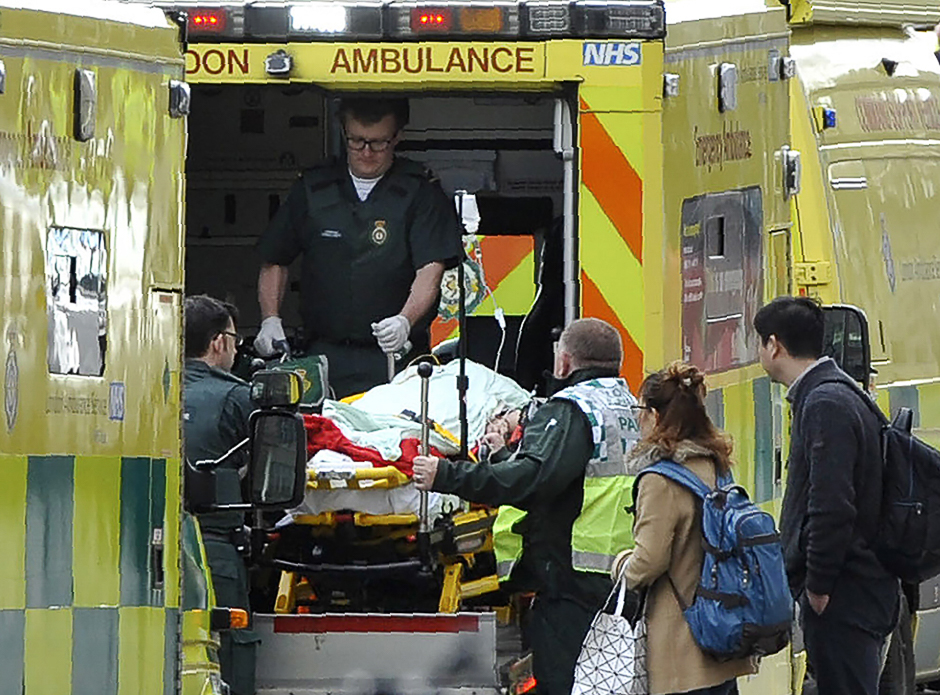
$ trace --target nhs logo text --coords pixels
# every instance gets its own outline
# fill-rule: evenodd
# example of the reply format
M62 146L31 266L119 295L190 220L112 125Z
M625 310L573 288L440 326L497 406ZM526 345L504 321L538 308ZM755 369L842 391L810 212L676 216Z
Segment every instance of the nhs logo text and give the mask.
M600 66L634 66L641 64L641 48L639 42L584 42L583 47L583 65Z

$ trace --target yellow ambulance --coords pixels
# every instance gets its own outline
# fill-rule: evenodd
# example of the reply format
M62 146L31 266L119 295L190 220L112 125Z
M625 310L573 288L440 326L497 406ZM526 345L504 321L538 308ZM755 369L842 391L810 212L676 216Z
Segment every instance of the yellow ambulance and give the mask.
M79 3L19 0L0 2L0 363L4 373L0 440L0 692L24 694L207 695L223 692L210 621L214 601L198 525L181 507L180 395L182 266L182 201L186 92L179 30L160 10L96 0Z
M477 1L364 0L234 3L181 0L160 5L187 16L186 80L193 86L185 190L187 292L208 292L237 302L248 327L258 326L255 244L299 170L343 153L335 110L338 96L366 92L409 96L412 116L399 150L433 168L448 191L470 190L481 205L478 233L466 242L479 268L467 331L473 359L495 366L528 387L540 388L540 371L550 365L551 330L580 315L604 318L620 329L627 353L623 373L635 391L645 373L677 358L695 362L709 371L709 409L715 421L736 438L737 479L768 509L779 509L785 476L787 413L782 391L761 372L751 320L759 305L778 294L799 293L861 308L867 316L879 401L886 409L914 405L920 434L937 439L937 288L930 221L935 216L936 58L911 36L940 19L930 2L816 0L707 2L703 0L569 0ZM940 675L937 585L927 585L907 596L919 620L906 616L890 642L884 691L905 692ZM742 692L799 693L805 674L798 634L793 648L764 661L759 676L741 680ZM865 337L860 329L840 344L844 356L865 363ZM302 684L298 662L279 653L277 677ZM291 284L284 312L296 325L298 293ZM439 340L455 334L452 317L434 327Z

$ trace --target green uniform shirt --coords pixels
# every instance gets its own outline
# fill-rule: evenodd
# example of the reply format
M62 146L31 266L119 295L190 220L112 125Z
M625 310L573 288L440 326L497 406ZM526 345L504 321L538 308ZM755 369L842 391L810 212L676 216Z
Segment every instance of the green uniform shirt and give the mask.
M184 441L186 458L191 462L219 458L248 436L248 416L256 409L250 397L250 387L246 382L223 370L212 367L199 359L187 359L184 368ZM238 503L243 501L238 469L247 462L247 449L231 457L216 469L216 503ZM218 512L198 516L203 529L227 530L244 526L243 512Z
M259 242L260 257L264 263L286 266L302 253L301 302L307 345L319 341L378 349L370 324L399 313L407 300L417 270L431 262L443 262L447 268L455 266L462 251L455 207L422 165L398 157L364 202L358 199L345 160L305 171L295 184ZM434 311L412 328L411 340L416 349L426 351L429 346L428 330Z
M571 558L572 527L582 508L585 469L594 452L594 444L588 419L577 405L569 400L550 400L537 410L526 425L519 449L512 458L498 463L483 464L440 460L434 483L434 490L455 494L471 501L493 505L511 505L529 513L514 529L523 536L523 555L519 571L523 583L530 582L539 593L549 598L566 597L595 609L605 599L612 587L608 576L593 572L580 572L573 569ZM587 369L574 372L565 385L599 377L616 375L608 370Z

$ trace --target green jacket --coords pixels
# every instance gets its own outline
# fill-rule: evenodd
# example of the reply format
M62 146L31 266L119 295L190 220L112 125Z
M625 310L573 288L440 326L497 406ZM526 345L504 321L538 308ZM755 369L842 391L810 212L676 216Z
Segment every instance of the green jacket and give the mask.
M191 462L219 458L248 436L248 417L255 408L250 396L250 387L246 382L223 370L211 367L199 359L187 359L184 368L184 446L186 458ZM247 449L227 459L216 471L216 502L221 503L237 503L243 500L238 470L248 461ZM244 512L219 512L198 516L203 529L223 531L244 526Z
M607 596L612 586L608 576L594 572L582 572L572 569L571 540L573 523L582 510L585 469L595 450L590 423L581 409L570 400L550 400L538 409L527 423L519 450L512 458L498 463L483 464L440 460L434 484L434 490L455 494L472 501L492 505L511 505L529 513L514 527L523 537L523 554L520 568L516 574L522 583L528 583L544 597L572 599L594 610ZM561 385L565 386L594 378L616 376L611 370L583 369L574 373Z

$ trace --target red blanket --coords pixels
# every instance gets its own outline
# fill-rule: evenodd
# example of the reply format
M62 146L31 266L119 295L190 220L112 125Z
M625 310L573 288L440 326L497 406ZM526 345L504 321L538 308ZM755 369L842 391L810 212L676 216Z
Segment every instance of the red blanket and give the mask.
M420 454L420 440L416 438L402 438L401 443L402 457L392 462L383 458L379 452L374 449L357 445L347 438L335 423L323 416L308 414L303 414L306 431L308 459L321 450L330 450L347 455L357 462L371 463L375 467L393 466L410 477L413 473L413 459ZM430 452L432 456L443 458L442 454L431 446Z

